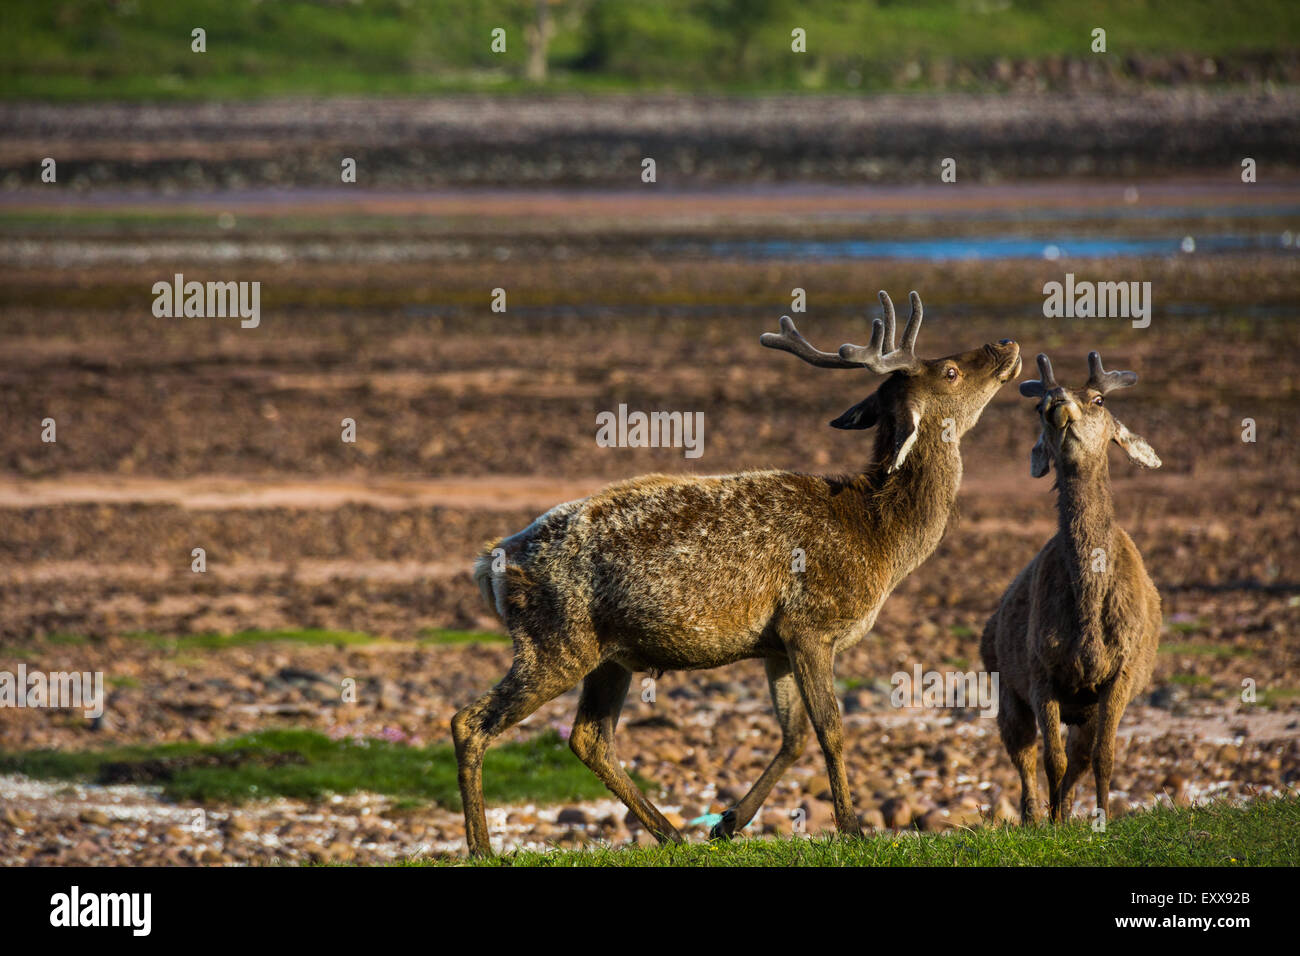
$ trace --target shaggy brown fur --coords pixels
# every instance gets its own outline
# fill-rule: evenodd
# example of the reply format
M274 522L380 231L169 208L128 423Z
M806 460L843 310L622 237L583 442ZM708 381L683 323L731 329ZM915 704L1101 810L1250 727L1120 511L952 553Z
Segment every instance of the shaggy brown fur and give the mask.
M1160 598L1129 535L1115 524L1107 457L1108 445L1114 440L1138 464L1158 468L1161 462L1147 443L1132 433L1103 406L1106 392L1135 383L1135 373L1104 372L1096 352L1089 356L1093 374L1085 388L1069 389L1056 385L1047 357L1038 356L1042 381L1021 383L1022 394L1037 398L1042 431L1031 455L1031 475L1041 477L1055 463L1057 474L1059 531L1013 582L983 632L980 649L986 669L999 673L999 726L1004 743L1021 778L1021 820L1028 823L1042 813L1037 791L1035 739L1042 730L1052 821L1068 818L1075 784L1092 764L1102 819L1107 815L1116 730L1124 708L1144 687L1152 674L1161 622ZM1061 746L1060 723L1071 725L1067 745Z
M491 853L481 789L481 757L493 738L581 680L583 686L570 747L662 842L681 836L632 782L614 753L614 731L633 671L711 668L750 658L763 658L782 735L781 750L747 795L725 815L714 835L727 836L750 821L773 786L803 750L811 726L821 744L831 781L837 827L844 832L858 832L843 760L840 716L833 686L833 655L868 633L885 598L938 545L963 472L958 441L1000 386L1020 371L1019 347L1010 340L929 362L907 355L921 318L917 297L902 349L893 349L892 307L881 293L889 325L887 337L878 319L872 345L843 360L818 352L814 364L893 370L876 392L832 423L841 428L877 427L874 464L860 474L835 478L769 470L714 477L648 476L613 485L585 499L557 506L522 531L487 548L475 566L475 579L513 636L514 661L503 681L452 719L470 852ZM786 318L789 334L764 336L763 343L815 359ZM800 551L807 568L796 569Z

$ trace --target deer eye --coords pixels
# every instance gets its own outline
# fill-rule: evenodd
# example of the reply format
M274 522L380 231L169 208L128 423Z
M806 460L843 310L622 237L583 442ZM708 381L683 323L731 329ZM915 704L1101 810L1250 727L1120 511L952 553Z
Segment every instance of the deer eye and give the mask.
M1104 402L1103 397L1099 395L1092 400L1092 404L1099 406L1103 406Z
M945 372L945 377L950 381L955 381L959 375L958 369L954 366L949 366Z

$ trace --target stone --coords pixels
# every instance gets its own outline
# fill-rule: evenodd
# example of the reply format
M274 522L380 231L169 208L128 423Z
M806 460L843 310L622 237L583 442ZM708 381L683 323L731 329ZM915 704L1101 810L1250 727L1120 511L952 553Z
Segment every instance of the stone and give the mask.
M823 800L831 798L831 783L829 777L825 774L819 774L809 778L805 783L804 788L804 793Z
M912 808L906 799L899 797L895 797L887 800L881 805L880 810L885 822L886 827L894 829L902 829L907 827L911 824L913 816Z

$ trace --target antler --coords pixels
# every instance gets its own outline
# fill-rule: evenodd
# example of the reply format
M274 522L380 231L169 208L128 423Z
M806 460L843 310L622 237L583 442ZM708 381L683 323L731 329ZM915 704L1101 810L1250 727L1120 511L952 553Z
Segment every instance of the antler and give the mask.
M815 366L830 368L861 368L863 363L844 360L838 354L823 352L815 348L800 334L789 316L781 316L780 321L781 333L766 332L760 336L760 342L763 346L788 352Z
M1138 381L1138 375L1132 371L1105 371L1098 351L1091 351L1088 356L1090 375L1088 387L1104 394L1117 389L1132 386Z
M912 311L903 333L903 340L900 347L895 348L895 312L893 304L887 293L882 290L879 294L884 316L883 322L879 319L873 321L872 336L867 346L842 345L839 351L841 357L857 362L880 374L901 370L915 369L919 364L915 354L915 343L923 317L923 307L918 293L914 291L910 293Z
M915 343L923 316L923 307L918 293L914 291L910 294L912 311L903 333L902 345L895 349L895 309L886 291L881 291L879 295L884 311L884 318L873 320L872 334L867 346L844 344L838 349L838 354L819 351L800 335L789 316L781 316L781 333L764 333L760 338L761 345L787 351L816 366L832 368L866 368L879 374L885 374L898 370L914 370L919 364L915 352Z
M1026 397L1040 397L1059 387L1054 377L1054 373L1048 356L1040 352L1037 356L1037 363L1040 374L1040 380L1030 380L1021 383L1019 387L1020 393Z

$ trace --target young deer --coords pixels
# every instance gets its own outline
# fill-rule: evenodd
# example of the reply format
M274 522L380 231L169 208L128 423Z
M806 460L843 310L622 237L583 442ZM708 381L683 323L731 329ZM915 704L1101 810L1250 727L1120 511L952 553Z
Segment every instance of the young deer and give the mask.
M1107 455L1112 440L1138 464L1154 468L1162 463L1150 446L1113 417L1104 404L1107 393L1135 384L1136 373L1105 371L1097 351L1089 354L1090 378L1081 390L1057 385L1048 356L1037 355L1041 379L1020 384L1021 394L1038 399L1041 434L1031 453L1031 475L1041 478L1054 462L1057 472L1059 531L1009 586L983 632L980 651L987 670L1000 673L999 730L1020 778L1022 823L1036 819L1041 811L1037 792L1035 738L1041 729L1050 794L1050 818L1059 823L1068 817L1075 784L1092 763L1102 819L1109 813L1109 789L1117 727L1125 706L1142 690L1152 674L1161 622L1160 598L1129 535L1115 524ZM1060 723L1070 725L1067 747L1061 747Z
M841 430L877 427L874 464L861 474L838 477L767 471L708 477L651 475L609 486L587 498L557 506L521 532L488 546L475 565L474 578L513 636L514 661L503 681L452 719L469 851L491 853L481 787L481 758L493 738L581 680L583 685L569 744L574 752L661 842L682 837L634 784L614 754L615 728L633 671L711 668L754 657L763 659L782 736L781 749L745 797L725 814L713 835L725 837L749 823L772 787L803 751L811 722L825 756L839 831L858 833L843 760L841 721L833 684L833 655L866 635L889 592L934 550L943 533L963 473L957 438L972 426L996 390L1020 370L1019 346L1009 340L940 359L922 361L913 354L923 308L915 291L901 347L894 348L895 310L883 291L884 320L875 320L868 346L843 345L836 354L817 351L784 316L779 334L765 333L759 341L822 368L865 369L889 376L875 392L830 423Z

